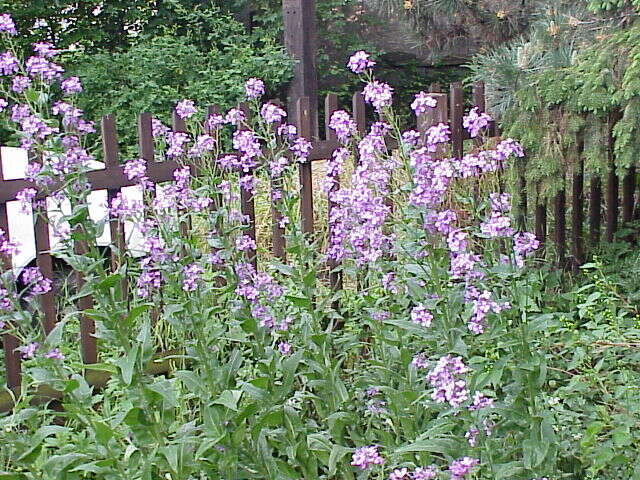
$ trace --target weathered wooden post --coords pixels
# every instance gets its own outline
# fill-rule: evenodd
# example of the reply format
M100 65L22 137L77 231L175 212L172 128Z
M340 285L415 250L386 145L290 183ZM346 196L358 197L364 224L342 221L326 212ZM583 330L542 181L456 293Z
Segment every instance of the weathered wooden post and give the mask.
M297 119L297 100L302 97L308 97L310 109L311 130L312 136L318 137L317 107L318 103L316 63L316 47L317 43L316 26L316 0L283 0L284 41L286 49L295 60L294 75L288 94L288 119Z

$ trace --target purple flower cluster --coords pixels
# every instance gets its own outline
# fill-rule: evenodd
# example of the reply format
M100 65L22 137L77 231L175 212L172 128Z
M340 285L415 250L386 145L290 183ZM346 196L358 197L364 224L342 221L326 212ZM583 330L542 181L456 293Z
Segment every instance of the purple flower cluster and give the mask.
M26 345L27 346L20 347L17 349L21 352L23 360L24 359L30 359L35 357L35 352L39 349L40 345L38 342L32 342Z
M0 54L0 74L5 75L11 75L15 73L19 70L19 64L17 59L12 53L8 52L4 52Z
M197 137L195 142L193 146L189 149L188 154L189 158L196 158L213 151L215 148L217 142L215 138L207 134L202 134Z
M264 95L265 91L265 86L263 81L257 78L251 78L245 82L245 90L246 98L250 100L251 99L256 99Z
M65 94L69 95L77 93L81 93L83 89L79 78L74 76L67 78L61 82L61 89Z
M182 119L186 119L190 118L197 113L197 109L194 102L188 99L183 99L176 105L175 110L176 114Z
M331 116L329 126L335 133L339 141L346 144L356 130L356 125L349 114L345 111L341 110L336 110Z
M49 279L44 277L38 267L29 267L22 270L21 278L24 284L27 285L29 295L40 295L48 293L52 288L52 281Z
M480 410L486 408L491 408L494 402L492 398L487 396L480 392L476 391L473 396L472 401L467 410L474 411Z
M37 190L31 187L27 187L16 194L16 200L20 203L22 212L25 213L29 212L32 205L32 203L36 196Z
M411 310L411 319L413 323L420 325L424 327L430 327L433 319L433 315L428 311L424 305L419 304Z
M480 460L468 457L463 457L459 459L452 462L449 467L449 471L451 476L449 480L461 480L470 473L473 467L479 464L479 461Z
M171 131L166 134L166 141L168 147L166 151L166 156L169 158L177 158L183 156L185 153L185 146L190 140L188 133Z
M384 459L379 454L378 447L374 445L358 447L353 454L352 457L351 465L364 470L372 466L384 464Z
M465 293L465 300L472 303L472 314L467 325L469 330L475 334L479 334L483 333L486 326L486 318L489 313L498 313L511 307L509 303L497 303L491 299L491 292L485 290L481 292L473 286L469 285Z
M381 112L382 108L391 106L392 102L393 88L387 84L374 79L366 85L363 90L364 100L372 105L377 112Z
M299 163L305 163L308 159L308 157L311 152L313 146L311 142L306 139L302 137L298 137L300 138L295 139L291 145L290 150L294 155L296 159Z
M11 86L11 90L17 93L21 93L25 90L29 88L31 84L31 79L27 77L18 75L18 76L13 77Z
M370 59L370 55L363 51L356 51L350 58L346 66L355 74L360 74L366 70L371 68L375 66L375 62Z
M532 253L539 248L540 243L532 232L519 232L514 235L513 244L515 259L517 266L522 267L524 263L524 258Z
M12 18L9 14L0 14L0 32L5 33L11 36L17 35L17 32L15 24Z
M427 112L429 108L435 108L437 105L437 101L426 93L422 91L416 95L414 100L411 105L411 107L415 114L418 115L423 114Z
M64 360L64 356L61 351L57 348L55 348L45 353L44 357L48 359L60 360Z
M129 180L135 180L145 188L150 185L148 185L148 177L146 176L147 168L146 161L142 158L137 159L133 159L126 162L123 169L125 174Z
M429 383L434 389L432 393L432 399L438 403L448 403L453 407L459 407L462 403L468 399L469 392L466 387L466 381L459 377L469 371L465 365L461 357L454 357L448 355L441 358L433 369L428 373L426 378Z
M186 292L194 292L197 288L197 283L200 277L203 272L203 270L197 263L193 263L184 267L183 268L183 280L182 289Z
M491 118L488 114L483 112L481 114L478 107L475 107L470 110L468 114L463 117L463 127L468 130L471 138L476 138L481 130L489 125Z
M266 103L262 105L260 113L262 118L269 124L281 122L287 115L287 114L283 109L276 105L271 103Z
M260 143L258 139L252 131L248 130L238 130L233 133L232 144L233 142L233 148L241 152L242 156L238 166L241 166L243 171L247 172L252 168L254 168L257 164L255 159L262 154Z
M337 261L350 256L360 265L377 260L390 248L390 238L383 230L385 220L390 210L384 199L388 191L388 182L395 163L392 158L382 155L386 148L380 125L373 127L368 135L358 143L359 163L352 175L350 187L331 191L329 197L335 206L331 211L329 221L330 230L327 256ZM341 163L347 154L346 150L339 150L339 157L333 158L332 162ZM329 171L336 172L333 166Z
M480 226L480 229L483 234L489 237L495 238L512 236L514 232L511 226L511 218L498 211L492 211L490 217L483 222Z
M38 78L47 83L51 83L61 78L64 70L61 66L50 61L43 56L33 56L28 58L25 64L27 73L33 78Z

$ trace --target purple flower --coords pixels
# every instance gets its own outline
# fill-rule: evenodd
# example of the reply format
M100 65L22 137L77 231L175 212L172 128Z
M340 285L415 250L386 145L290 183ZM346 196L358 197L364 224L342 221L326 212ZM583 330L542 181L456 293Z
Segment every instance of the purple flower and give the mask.
M480 225L480 229L483 234L492 237L509 237L513 235L513 230L511 227L511 219L500 212L493 211L488 219Z
M251 78L245 82L245 87L246 99L254 99L258 98L263 95L264 95L265 91L265 86L263 81L257 78Z
M493 405L493 399L485 395L478 391L477 390L474 394L471 405L467 408L471 411L479 410L485 408L491 408Z
M178 116L182 119L187 119L193 116L193 115L198 112L193 101L186 99L182 99L176 106L175 111Z
M64 72L64 70L61 66L47 60L46 58L38 56L32 56L26 60L26 69L28 74L32 77L39 77L44 81L50 83L60 78Z
M64 79L61 83L61 87L62 91L66 94L73 94L82 92L83 89L79 77L71 77Z
M50 359L60 360L64 360L64 356L58 348L54 348L45 354L44 357Z
M255 250L257 247L255 241L248 235L240 235L236 240L235 245L238 250L241 251Z
M224 116L217 114L212 114L207 117L205 126L206 126L207 131L212 132L219 129L225 122Z
M182 289L186 292L191 292L196 290L197 286L197 282L204 270L197 264L193 263L193 264L188 265L183 268L183 284Z
M174 131L168 133L166 138L168 146L166 153L167 157L171 158L175 158L184 155L185 151L185 146L189 141L190 139L188 134L183 132L172 132Z
M475 138L479 133L481 129L486 127L491 120L490 116L484 112L480 113L478 107L473 107L467 115L463 117L463 127L468 130L471 138Z
M417 116L418 115L426 113L429 108L435 108L437 105L437 100L430 96L425 92L421 91L415 96L415 100L412 102L411 107Z
M21 93L25 90L31 85L31 81L28 77L22 76L16 76L12 79L11 90L17 93Z
M334 112L331 116L329 124L329 128L335 131L337 137L340 142L346 143L350 137L356 130L356 125L349 114L345 111L339 110Z
M463 457L459 459L452 462L449 467L449 471L451 475L450 480L461 480L470 473L471 469L475 466L479 464L479 460L473 458L467 457Z
M16 193L16 200L20 202L21 206L21 211L24 213L28 213L32 204L32 203L36 196L37 190L33 188L28 187Z
M431 480L436 477L437 473L434 467L417 467L412 474L412 480Z
M0 112L4 111L8 106L9 105L6 99L2 98L0 98Z
M170 131L170 129L166 126L158 119L152 117L152 134L154 138L165 138Z
M125 164L123 170L125 174L129 180L141 180L146 178L147 167L146 162L143 158L129 160Z
M278 122L282 121L287 114L283 109L278 106L271 103L264 103L261 108L261 115L264 120L269 124Z
M288 342L284 341L278 343L278 350L281 355L286 355L290 354L291 350L291 346Z
M477 436L479 432L477 428L473 427L469 427L471 428L465 433L465 437L471 447L475 447L477 442Z
M17 32L14 22L12 18L9 14L0 14L0 32L4 32L12 36L16 36Z
M367 103L371 103L377 112L380 112L383 107L391 106L392 100L393 89L388 84L374 80L366 85L363 91L364 98Z
M436 146L442 143L448 142L450 138L450 129L448 125L443 123L440 123L436 125L431 127L427 131L426 141L427 147L430 152L434 152L437 150Z
M423 353L419 353L415 355L414 356L410 365L415 368L418 369L424 369L428 367L428 361L425 354Z
M432 393L432 399L437 403L448 403L453 407L459 407L468 397L468 392L465 381L459 378L463 374L469 371L463 362L461 357L454 357L448 355L441 358L436 365L427 375L426 379L434 389Z
M370 446L365 446L357 448L353 454L352 457L351 465L359 468L363 471L373 465L380 465L384 464L384 459L379 455L377 446L372 445Z
M3 52L0 56L0 74L5 75L11 75L15 73L19 70L18 60L9 52Z
M390 480L407 480L411 477L410 476L408 469L405 467L397 469L396 469L390 474L389 479Z
M524 262L523 258L532 253L539 248L540 243L532 232L519 232L514 235L513 240L513 248L517 265L521 267Z
M287 124L286 123L278 126L277 131L278 135L282 137L287 137L291 139L297 135L297 127L293 125Z
M406 145L410 147L414 147L417 146L421 136L419 132L415 130L409 130L402 133L402 142Z
M376 63L369 59L370 55L363 51L356 51L350 58L347 64L347 66L353 73L358 74L362 73L365 70L373 67Z
M198 157L206 153L210 152L214 150L216 145L216 140L211 136L207 134L203 134L198 136L194 145L189 151L188 154L190 158Z
M507 193L490 193L490 200L491 210L493 211L505 213L509 212L511 209L511 195Z
M40 345L38 342L32 342L25 346L21 347L18 349L22 354L22 358L25 359L30 359L34 357L36 352Z
M306 162L311 151L313 146L309 141L304 138L300 137L295 140L291 146L290 150L295 156L297 161L301 163Z
M240 124L245 121L245 115L242 110L235 108L231 108L227 113L225 117L225 122L230 124L236 126Z
M418 304L417 306L413 308L411 312L411 316L412 322L420 325L424 327L430 327L432 322L433 316L422 304Z
M52 290L52 283L50 279L44 278L38 267L29 267L24 269L21 276L24 283L28 286L30 295L42 295Z
M459 230L454 230L449 233L447 239L447 243L450 251L455 254L465 252L468 246L467 241L468 235L466 232Z
M51 58L57 54L54 45L49 42L38 42L33 44L33 48L35 53L40 56L46 58Z

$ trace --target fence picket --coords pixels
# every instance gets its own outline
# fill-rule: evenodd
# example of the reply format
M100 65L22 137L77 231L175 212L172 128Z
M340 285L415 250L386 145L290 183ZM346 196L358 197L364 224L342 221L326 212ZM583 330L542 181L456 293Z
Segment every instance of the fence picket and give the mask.
M299 164L300 190L300 206L302 226L302 231L306 234L313 234L314 228L313 195L312 168L310 160ZM309 101L309 97L302 97L298 99L296 111L297 116L296 120L299 135L307 139L311 139L311 123Z
M463 152L463 145L464 135L462 122L463 118L463 106L464 101L462 84L460 82L456 82L450 85L450 109L451 125L450 123L452 153L455 158L462 158Z
M16 350L19 346L19 341L14 335L4 334L2 338L7 382L8 389L19 389L21 382L21 361L20 352ZM10 240L10 235L8 217L6 203L2 202L0 205L0 228L4 233L6 239ZM0 260L3 269L7 271L12 270L12 258L8 255L1 255ZM1 156L0 158L0 181L4 181Z

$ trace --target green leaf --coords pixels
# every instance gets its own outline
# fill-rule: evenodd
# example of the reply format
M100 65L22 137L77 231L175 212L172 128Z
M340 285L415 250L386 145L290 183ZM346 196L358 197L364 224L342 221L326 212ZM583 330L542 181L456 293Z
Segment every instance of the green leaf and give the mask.
M127 386L131 385L133 373L137 358L139 349L139 345L134 345L132 349L125 356L115 361L116 365L120 368L121 374L123 381Z
M427 452L434 453L438 453L454 457L460 448L460 441L449 438L435 438L433 439L421 440L405 446L397 448L394 452L395 455L402 455L408 453Z
M226 390L216 399L211 403L223 405L228 408L234 411L238 411L238 403L240 400L243 392L239 390Z

